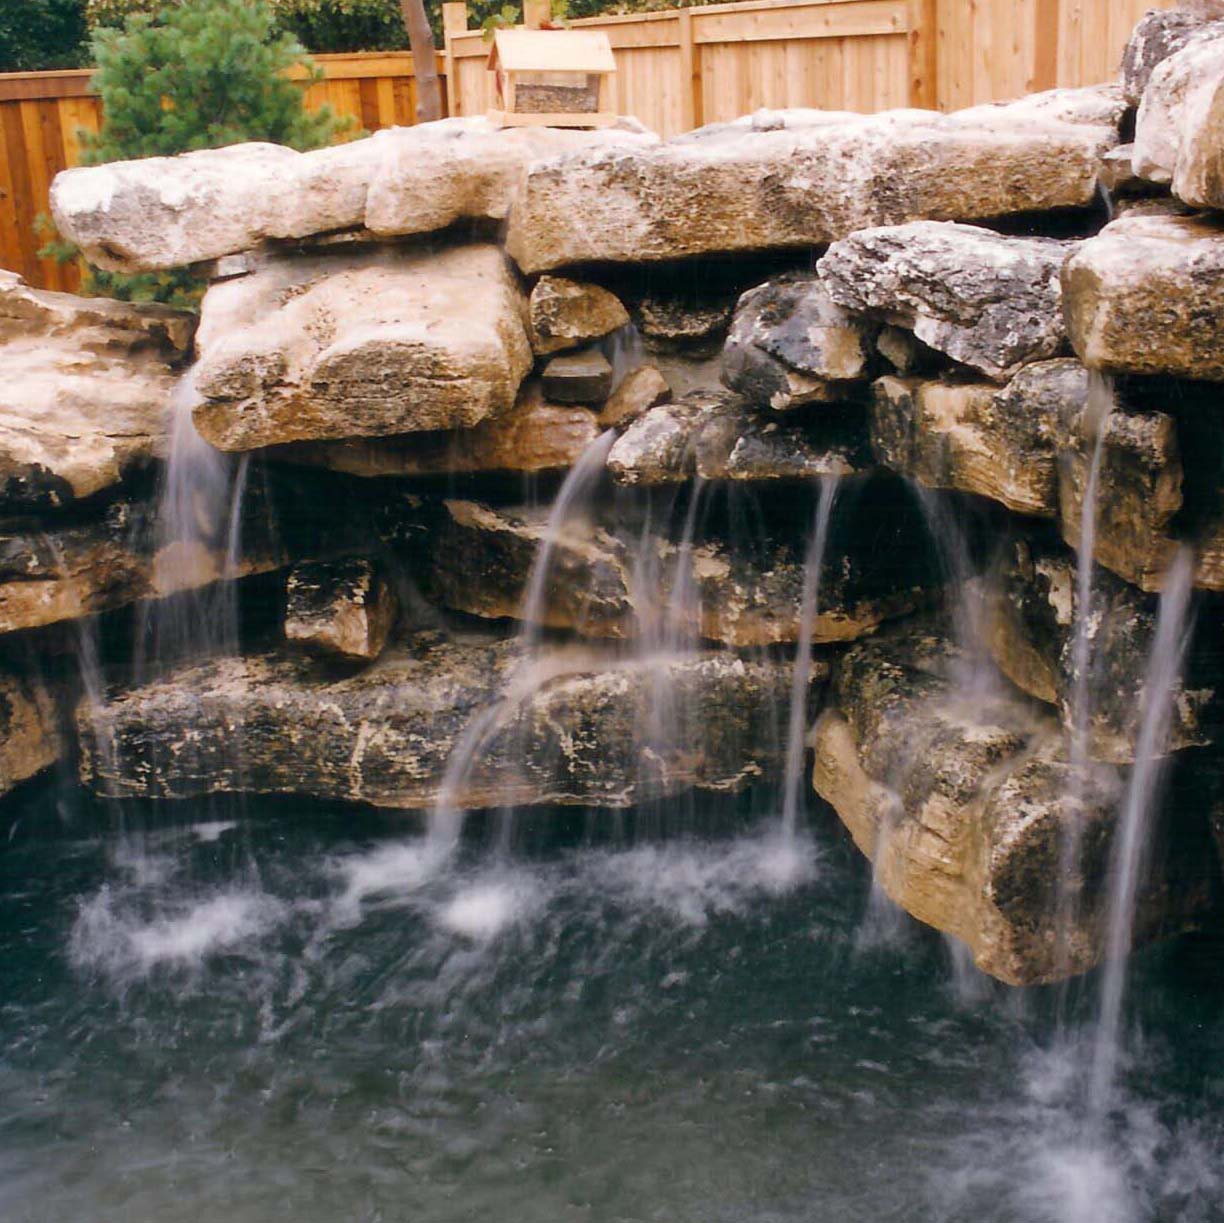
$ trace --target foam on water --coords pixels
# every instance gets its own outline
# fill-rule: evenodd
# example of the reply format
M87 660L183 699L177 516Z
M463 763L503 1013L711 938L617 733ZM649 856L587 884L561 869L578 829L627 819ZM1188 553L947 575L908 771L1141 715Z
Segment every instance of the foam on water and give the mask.
M438 924L448 930L477 942L489 940L528 915L538 899L526 878L495 878L479 881L461 890L442 906L437 915Z

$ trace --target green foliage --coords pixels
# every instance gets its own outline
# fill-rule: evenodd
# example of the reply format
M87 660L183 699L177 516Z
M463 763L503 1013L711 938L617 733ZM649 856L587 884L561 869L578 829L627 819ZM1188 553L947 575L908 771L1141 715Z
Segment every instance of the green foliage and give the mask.
M85 0L0 0L0 72L39 70L80 67L85 61L86 41Z
M311 113L303 107L303 86L320 77L295 39L277 28L266 0L191 0L190 4L170 6L155 16L141 12L130 15L122 29L98 27L91 44L97 68L92 84L103 104L104 125L97 134L82 133L82 161L86 164L212 148L249 140L271 141L300 149L321 147L352 126L352 120L338 118L327 108ZM118 276L90 268L86 290L132 300L156 300L186 304L198 298L199 286L185 271L153 276ZM78 255L68 244L53 240L44 249L45 256L65 260ZM299 64L306 69L306 80L290 81L285 73Z

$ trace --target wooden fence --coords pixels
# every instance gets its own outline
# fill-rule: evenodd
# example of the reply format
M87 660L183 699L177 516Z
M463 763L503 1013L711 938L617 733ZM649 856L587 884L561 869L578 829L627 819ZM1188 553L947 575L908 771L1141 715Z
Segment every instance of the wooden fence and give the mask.
M743 3L582 19L572 25L606 30L617 60L617 107L665 136L767 107L801 106L866 111L909 105L949 110L1062 85L1094 84L1114 78L1129 31L1147 9L1170 7L1174 0L749 0ZM479 31L468 31L462 4L447 4L448 95L451 114L482 114L491 101L484 64L488 49Z
M616 107L666 135L770 107L803 106L865 111L912 105L948 110L1061 85L1092 84L1113 78L1129 31L1147 9L1170 7L1174 0L750 0L740 3L583 19L572 24L606 30L617 58ZM77 285L76 269L38 260L34 218L46 209L49 184L56 172L77 162L79 129L97 129L100 107L88 92L88 71L0 75L0 266L20 271L31 283L70 290ZM411 55L405 52L315 56L327 79L307 90L307 105L330 104L368 130L413 123L416 99ZM438 58L451 114L481 114L491 102L485 63L489 48L479 31L468 30L464 4L446 3L446 54Z
M20 272L30 283L53 289L73 290L79 285L78 267L38 259L37 252L46 240L35 232L35 219L47 210L50 183L56 173L79 162L80 130L97 131L101 115L100 103L89 92L89 70L0 75L0 267ZM314 56L326 79L306 89L306 105L313 108L329 103L337 113L354 117L359 130L373 131L383 127L413 124L417 100L412 55L406 52ZM445 72L444 57L438 56L438 71Z

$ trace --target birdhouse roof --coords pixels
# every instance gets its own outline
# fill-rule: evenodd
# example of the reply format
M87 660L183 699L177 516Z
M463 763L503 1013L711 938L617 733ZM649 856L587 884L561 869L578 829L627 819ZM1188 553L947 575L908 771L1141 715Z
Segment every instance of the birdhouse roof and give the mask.
M592 73L610 73L616 70L615 60L606 33L593 30L515 30L496 30L488 64L490 69L499 68L509 71L568 71Z

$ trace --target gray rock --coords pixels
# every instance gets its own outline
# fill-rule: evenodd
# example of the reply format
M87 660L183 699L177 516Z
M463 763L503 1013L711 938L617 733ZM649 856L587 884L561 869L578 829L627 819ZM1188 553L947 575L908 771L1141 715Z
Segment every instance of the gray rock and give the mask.
M286 582L285 638L292 644L313 652L351 662L373 662L383 650L398 613L397 598L380 570L368 557L353 557L332 561L307 562L292 567Z
M600 405L605 402L612 390L613 372L611 364L598 348L590 348L577 353L568 353L554 357L545 365L542 375L542 385L545 396L559 403Z
M1099 157L1117 142L1117 124L1125 108L1119 92L1057 91L1015 103L946 115L910 110L864 115L798 110L717 125L650 147L582 153L535 162L528 169L509 222L506 247L525 273L594 262L652 262L716 252L810 249L864 228L919 219L972 220L1048 209L1088 207L1095 198Z
M470 426L510 410L532 362L521 291L496 247L481 245L448 249L434 254L382 251L275 261L249 276L213 285L203 301L196 384L204 400L193 413L199 433L221 450L247 450L294 441L383 436Z
M118 486L130 474L165 456L170 402L194 332L194 317L186 311L34 290L15 274L0 271L0 367L5 372L0 388L0 510L54 509Z
M867 376L875 327L834 304L816 274L791 274L776 278L747 292L739 299L723 354L723 382L750 402L780 410L812 402L834 402L849 399Z
M831 298L840 305L910 329L926 345L993 378L1009 378L1021 365L1060 356L1066 344L1061 305L1060 269L1075 244L1048 239L1006 237L980 228L949 223L917 222L905 225L866 229L832 245L817 267Z
M1124 53L1121 71L1122 89L1127 102L1134 107L1139 105L1153 72L1162 63L1189 43L1204 38L1218 37L1224 34L1224 23L1214 22L1204 15L1179 8L1170 10L1152 10L1143 16L1133 30Z
M110 693L100 709L79 711L82 780L105 795L182 798L213 792L293 793L405 809L429 809L438 800L448 760L472 721L493 708L473 769L447 797L456 808L533 804L624 807L692 790L734 791L780 768L783 750L770 730L772 711L787 697L791 668L784 663L750 662L723 653L635 663L581 650L548 655L527 671L518 670L512 642L487 638L448 640L436 634L420 634L384 654L377 665L342 677L314 660L277 653L224 659L185 668L142 688ZM670 718L661 718L660 693L667 693ZM818 664L812 677L815 691L826 674ZM232 750L239 734L243 752Z

